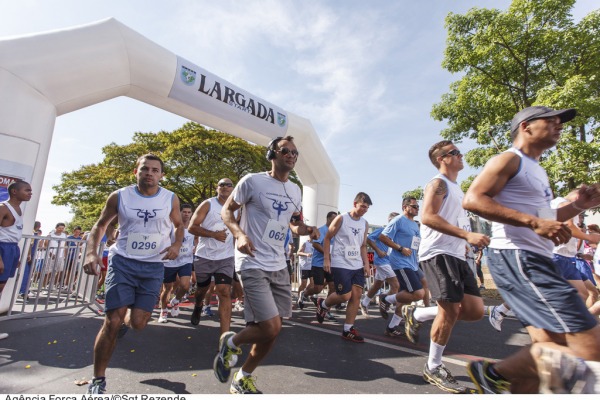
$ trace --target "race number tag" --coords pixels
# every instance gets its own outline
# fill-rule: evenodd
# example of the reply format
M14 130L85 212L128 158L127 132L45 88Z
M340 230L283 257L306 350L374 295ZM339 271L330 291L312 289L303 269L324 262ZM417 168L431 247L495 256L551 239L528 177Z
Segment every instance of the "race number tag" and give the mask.
M410 246L412 250L418 250L420 245L421 239L421 238L417 236L413 236L411 244L411 246Z
M556 209L548 208L541 208L537 210L538 217L542 219L556 220L557 218L557 211Z
M161 235L158 233L153 234L139 233L128 233L126 252L131 255L144 256L154 255L159 253L160 249L158 247L161 240Z
M360 259L360 247L358 246L345 246L344 249L344 257L349 260L355 260Z
M273 246L283 247L287 232L288 228L288 225L272 219L271 218L268 222L262 237L263 241Z
M468 232L471 232L471 227L470 218L468 217L459 217L458 220L458 227Z

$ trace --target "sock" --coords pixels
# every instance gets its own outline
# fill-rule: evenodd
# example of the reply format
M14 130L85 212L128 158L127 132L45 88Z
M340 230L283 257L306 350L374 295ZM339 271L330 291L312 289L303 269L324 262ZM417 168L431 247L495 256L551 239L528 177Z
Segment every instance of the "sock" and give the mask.
M432 370L443 364L442 363L442 357L444 350L446 346L444 345L440 345L432 341L430 343L430 348L428 362L427 362L429 370Z
M106 378L104 377L92 377L92 383L97 382L102 382L106 380Z
M344 331L350 331L350 330L353 326L353 324L344 324Z
M396 304L396 296L394 293L393 295L389 295L385 296L385 301L391 304Z
M372 299L366 295L365 295L361 302L364 307L368 307Z
M414 319L419 322L423 322L435 319L438 313L438 309L437 305L432 307L416 307L413 314Z
M329 306L327 304L327 297L321 304L322 308L326 309L327 311L329 308Z
M507 315L507 314L510 310L503 304L501 304L501 305L497 307L497 311L505 315L503 315L503 317Z
M180 300L176 298L175 298L171 300L171 305L178 305L180 302Z
M227 343L228 346L234 350L237 350L238 348L233 342L233 337L235 336L231 336L228 340Z
M393 315L390 322L388 326L389 328L393 328L400 324L402 321L402 317L398 316L397 314L393 314Z
M251 376L252 375L244 371L240 368L236 374L235 375L234 379L237 381L245 377Z

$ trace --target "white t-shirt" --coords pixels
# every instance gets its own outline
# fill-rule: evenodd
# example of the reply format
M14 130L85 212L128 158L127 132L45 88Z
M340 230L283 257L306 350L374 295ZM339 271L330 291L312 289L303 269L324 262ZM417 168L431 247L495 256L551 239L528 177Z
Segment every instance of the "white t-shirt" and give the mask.
M310 256L306 256L298 254L298 263L299 265L301 270L310 270L312 267L312 254L314 250L311 242L310 241L306 241L301 247L301 252L305 253L310 254Z
M331 258L331 267L353 270L361 269L364 266L362 258L361 249L365 239L365 233L368 228L368 224L366 220L361 217L357 220L353 219L348 212L342 215L342 223L336 234L332 239Z
M289 180L284 183L271 177L267 172L249 174L242 178L235 187L231 195L234 201L244 207L240 222L240 227L250 239L256 249L253 257L242 253L235 249L235 260L236 270L259 269L267 271L277 271L287 267L286 264L284 244L292 215L301 213L301 190L297 185Z
M193 262L194 250L194 240L195 236L188 232L187 228L184 231L184 236L183 240L178 257L173 260L165 260L164 263L165 268L175 268L180 267ZM171 241L175 243L175 235L173 230L171 234Z
M202 258L212 260L221 260L235 256L234 255L234 250L233 237L231 233L224 223L221 216L222 205L219 202L217 197L209 198L209 209L204 220L200 226L210 231L220 231L225 230L227 236L225 242L222 242L214 238L199 236L198 244L195 255Z
M23 219L22 215L19 215L15 209L7 202L1 203L4 204L13 216L16 222L12 225L7 227L0 227L0 242L7 243L18 243L22 237L23 229Z
M571 258L576 257L577 251L577 244L578 238L572 237L567 243L559 245L554 247L553 253L567 257ZM558 197L554 199L550 203L552 209L558 209L562 203L569 202L564 198ZM573 218L573 223L577 225L577 216Z

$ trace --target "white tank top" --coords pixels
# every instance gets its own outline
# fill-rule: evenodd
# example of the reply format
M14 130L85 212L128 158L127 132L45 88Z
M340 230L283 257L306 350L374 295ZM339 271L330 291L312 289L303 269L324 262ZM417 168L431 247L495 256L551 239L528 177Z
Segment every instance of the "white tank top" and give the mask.
M163 265L167 268L175 268L180 267L193 262L194 250L194 240L195 236L189 232L186 228L184 231L184 236L182 245L180 249L179 255L176 259L172 260L166 260ZM172 230L171 235L171 241L174 242L175 238L174 230Z
M171 245L171 231L173 227L170 217L174 193L161 187L154 196L143 196L137 189L137 185L121 188L118 192L118 218L120 233L116 243L110 248L109 255L119 254L124 257L146 262L163 262L164 255L159 253Z
M421 241L418 253L419 257L419 261L424 261L439 255L443 254L452 256L462 260L466 260L465 253L465 246L467 243L464 239L442 233L421 224L420 230L421 236ZM447 177L442 174L438 174L427 183L428 186L434 179L441 179L446 182L448 191L443 201L440 209L438 215L450 224L457 226L462 226L468 217L467 213L462 207L462 202L464 194L458 183L450 181Z
M546 172L537 161L525 155L519 149L512 148L506 151L517 154L521 159L519 168L515 176L510 179L500 193L494 197L495 201L506 207L531 215L538 216L538 210L542 209L547 210L551 208L550 203L553 197ZM518 227L502 223L492 222L492 238L489 247L499 249L519 249L533 252L551 258L554 245L551 241L541 237L528 227Z
M23 227L23 217L17 213L15 209L7 202L2 202L8 209L14 217L15 221L13 225L6 227L0 227L0 242L5 243L18 243L22 237Z
M577 244L578 238L572 237L567 243L559 245L554 247L553 253L556 254L571 258L576 257L577 251ZM562 203L568 202L565 198L559 197L552 200L550 204L552 209L558 209ZM573 218L573 222L576 226L578 217L577 216Z
M298 263L300 267L301 270L310 270L312 267L312 259L313 247L311 241L307 241L303 244L304 248L303 253L306 253L311 254L311 256L304 256L298 255Z
M209 198L209 209L203 222L200 226L211 231L217 231L226 230L227 237L224 243L213 238L199 236L199 240L195 255L202 258L212 260L220 260L235 256L234 255L233 236L222 220L221 214L222 206L219 202L217 197Z
M342 223L338 231L332 240L331 259L331 267L354 270L363 268L363 261L361 255L361 247L364 241L365 233L368 225L366 220L362 217L355 221L348 212L342 215Z

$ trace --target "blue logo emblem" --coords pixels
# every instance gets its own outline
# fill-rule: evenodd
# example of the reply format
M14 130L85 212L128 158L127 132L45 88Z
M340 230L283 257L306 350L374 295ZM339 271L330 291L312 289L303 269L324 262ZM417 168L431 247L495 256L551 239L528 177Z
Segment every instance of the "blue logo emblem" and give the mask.
M151 211L140 209L132 209L137 211L137 216L140 218L144 219L144 227L146 227L147 222L151 219L157 216L157 211L159 211L162 209L154 209Z
M196 79L196 72L182 65L180 73L180 77L183 83L188 86L192 86L194 83Z

